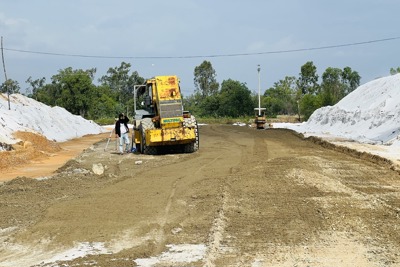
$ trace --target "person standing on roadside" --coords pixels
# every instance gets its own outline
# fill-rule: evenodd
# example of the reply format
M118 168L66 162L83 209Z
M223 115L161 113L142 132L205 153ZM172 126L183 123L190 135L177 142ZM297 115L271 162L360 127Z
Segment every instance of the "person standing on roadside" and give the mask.
M129 120L127 116L124 115L124 113L119 113L119 118L116 122L115 127L115 137L120 139L119 140L119 149L120 155L124 153L123 147L125 143L126 146L125 150L128 154L130 152L129 147L130 143L128 134L129 132L128 124Z

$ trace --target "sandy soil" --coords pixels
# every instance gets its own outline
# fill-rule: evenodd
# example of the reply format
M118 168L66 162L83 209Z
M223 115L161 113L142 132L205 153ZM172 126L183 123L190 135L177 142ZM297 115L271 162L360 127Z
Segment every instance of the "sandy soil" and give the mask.
M88 148L93 144L105 138L109 138L109 133L105 133L97 135L90 135L64 142L56 143L48 140L41 136L35 134L24 132L17 132L16 136L22 140L24 140L20 146L16 146L17 150L5 152L2 152L2 156L0 160L0 169L4 171L0 176L0 181L6 181L21 176L32 178L34 178L52 175L56 170L62 166L69 160L79 155L83 150ZM115 146L115 138L110 139L110 143L114 142Z
M245 266L400 266L400 176L385 159L331 145L315 138L305 139L290 131L281 129L257 130L241 127L218 125L200 126L200 150L192 154L177 154L150 156L134 154L118 155L112 145L105 151L106 137L88 148L77 157L69 161L50 177L35 179L21 177L3 183L0 188L0 266Z

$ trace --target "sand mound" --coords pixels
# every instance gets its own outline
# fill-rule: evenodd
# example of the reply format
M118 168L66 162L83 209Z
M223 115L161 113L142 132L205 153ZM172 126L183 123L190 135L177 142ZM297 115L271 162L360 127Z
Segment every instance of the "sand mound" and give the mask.
M56 142L48 140L47 138L41 135L30 132L23 132L19 131L14 133L14 137L20 141L13 145L12 146L12 150L8 151L0 151L0 170L5 170L13 167L17 165L26 163L32 160L38 160L44 157L47 157L61 149L59 145Z

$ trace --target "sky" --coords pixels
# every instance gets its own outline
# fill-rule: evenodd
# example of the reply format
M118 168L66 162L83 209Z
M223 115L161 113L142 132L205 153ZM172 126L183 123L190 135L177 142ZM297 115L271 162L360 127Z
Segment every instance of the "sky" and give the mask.
M207 59L216 71L218 83L230 79L245 83L251 91L258 92L260 78L261 93L286 76L298 76L302 65L312 60L320 77L327 67L343 68L348 66L360 74L362 84L388 74L390 69L399 67L400 26L400 0L339 0L335 1L317 0L252 0L248 1L230 0L185 0L155 1L119 0L112 1L96 0L59 0L55 1L41 0L0 0L0 34L3 38L4 58L8 78L18 81L22 92L29 87L25 81L30 77L35 80L44 77L48 83L59 70L69 67L76 69L97 69L96 80L107 73L107 69L119 66L122 61L130 63L132 71L136 71L144 78L174 74L180 77L183 94L187 96L195 92L193 69ZM339 45L335 48L310 50L306 49ZM4 82L3 68L1 68L0 83ZM362 45L340 46L366 42ZM260 73L256 70L260 64ZM376 42L385 39L391 40Z

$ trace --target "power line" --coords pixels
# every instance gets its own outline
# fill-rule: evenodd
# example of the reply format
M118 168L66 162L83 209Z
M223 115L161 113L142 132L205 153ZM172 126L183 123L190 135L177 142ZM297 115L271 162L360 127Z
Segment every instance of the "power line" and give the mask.
M35 54L55 56L74 57L88 58L111 59L180 59L203 58L232 57L243 56L265 55L270 54L278 54L299 52L319 50L332 49L336 48L345 47L364 45L381 42L385 42L392 41L400 39L400 37L391 37L389 38L372 40L368 41L350 43L325 46L305 48L272 51L245 53L222 54L206 55L198 55L176 56L109 56L93 55L77 54L57 53L37 51L24 50L7 48L3 48L4 50L23 53Z

